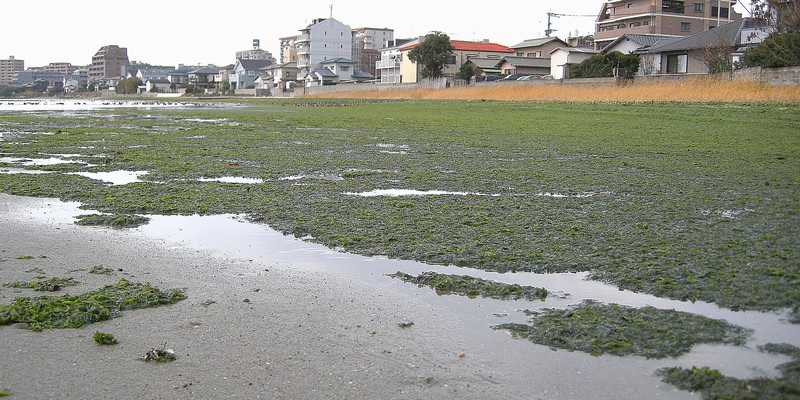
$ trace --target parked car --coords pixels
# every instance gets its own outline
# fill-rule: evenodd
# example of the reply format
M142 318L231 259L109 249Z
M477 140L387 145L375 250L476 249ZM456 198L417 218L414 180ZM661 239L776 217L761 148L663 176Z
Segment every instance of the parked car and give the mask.
M502 76L496 75L487 75L485 76L484 76L482 81L488 82L493 81L502 80L503 78Z
M539 75L526 75L517 79L518 81L522 81L537 80L541 78Z
M527 74L523 74L515 73L506 76L502 78L502 80L507 81L512 81L516 80L521 77Z

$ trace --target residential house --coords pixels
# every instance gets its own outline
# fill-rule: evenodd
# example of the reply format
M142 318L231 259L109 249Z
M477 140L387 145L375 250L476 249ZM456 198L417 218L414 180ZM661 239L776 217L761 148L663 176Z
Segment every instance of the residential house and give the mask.
M526 74L543 76L551 74L551 58L531 57L505 56L499 65L502 74L508 75L513 74Z
M691 36L742 18L742 15L735 12L732 7L738 2L734 0L608 0L602 4L601 9L596 20L596 25L594 37L595 43L595 49L602 49L619 37L625 34L649 34L683 36Z
M355 67L355 63L351 60L347 58L338 58L322 61L319 67L314 69L308 74L297 79L305 81L305 86L318 86L330 84L357 82L365 82L374 79L373 75L364 72Z
M706 61L713 53L726 55L734 64L747 48L755 46L770 33L749 18L744 18L688 37L667 41L663 43L657 41L654 45L641 48L637 52L642 58L651 56L653 60L653 72L664 74L703 74L708 73L708 66Z
M280 64L273 65L263 68L273 79L272 84L277 88L281 90L286 90L291 89L291 87L297 80L299 72L296 62L288 62Z
M520 57L530 57L547 58L552 51L560 47L569 47L568 43L556 37L542 37L544 38L528 39L509 47L513 51L515 56Z
M570 47L560 47L550 52L549 56L550 60L550 75L555 79L570 79L569 73L571 65L578 64L594 55L599 54L599 52L594 50L582 48Z
M449 58L443 71L443 76L448 77L454 77L458 72L462 65L467 62L470 58L493 58L499 61L504 57L508 56L514 53L511 49L503 45L492 43L487 40L476 42L455 40L451 40L451 45L453 49L453 53ZM400 82L409 83L413 83L418 82L421 78L419 65L411 61L408 57L409 52L420 45L424 41L424 37L417 39L404 45L399 48L399 58L400 65L398 69L400 74Z
M476 76L497 75L501 75L500 65L501 61L496 58L472 57L466 62L472 65L474 71Z
M254 87L257 91L256 94L261 93L261 95L268 95L274 87L274 78L270 74L266 72L262 72L254 81Z
M230 82L230 77L233 73L235 66L235 64L230 64L223 67L219 67L219 74L215 77L215 81L220 82Z
M216 78L219 74L219 68L203 67L188 72L188 83L192 85L197 89L202 89L207 91L213 89L218 89L218 85L222 82L216 81Z
M643 34L624 34L605 46L602 50L602 54L618 51L624 54L630 54L638 52L642 49L656 45L661 45L679 40L683 38L682 36L644 34ZM649 75L657 72L655 65L655 55L651 53L646 54L640 54L640 68L636 75Z
M64 76L62 82L62 86L65 93L73 93L87 88L88 80L88 69L79 69L74 71L70 74Z
M163 93L170 92L170 87L171 83L168 79L160 78L152 78L154 79L149 79L145 82L145 86L144 90L148 92L158 92Z
M403 52L399 50L406 45L418 42L421 38L413 39L397 39L388 43L386 48L381 49L381 58L376 64L376 73L380 78L378 83L387 84L396 84L403 83L400 69L403 64L401 63L403 58Z
M172 91L179 89L184 89L188 86L189 82L189 78L188 73L178 70L179 71L174 71L170 73L167 79L170 83L170 87Z
M143 68L139 68L132 76L129 72L129 77L134 76L140 79L143 83L152 80L168 80L169 74L175 70L174 67L145 67Z
M297 64L302 76L307 76L313 70L319 67L321 62L331 59L348 58L352 57L352 31L350 27L333 18L321 18L313 20L307 27L300 30L301 34L295 39L298 57Z
M231 90L254 88L254 80L258 77L261 68L272 65L272 60L237 60L229 77L228 80Z

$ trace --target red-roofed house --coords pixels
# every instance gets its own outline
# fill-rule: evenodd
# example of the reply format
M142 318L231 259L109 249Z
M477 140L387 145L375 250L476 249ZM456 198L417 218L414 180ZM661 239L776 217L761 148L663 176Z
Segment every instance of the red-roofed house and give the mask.
M451 44L453 48L453 54L450 58L443 72L445 77L453 77L459 70L463 64L467 62L469 58L475 57L486 58L495 58L499 61L506 56L513 55L514 51L506 46L490 42L486 40L478 42L451 40ZM414 48L422 44L418 39L398 48L400 53L399 60L399 69L402 76L401 83L414 83L419 81L420 77L419 70L419 66L408 59L408 53Z

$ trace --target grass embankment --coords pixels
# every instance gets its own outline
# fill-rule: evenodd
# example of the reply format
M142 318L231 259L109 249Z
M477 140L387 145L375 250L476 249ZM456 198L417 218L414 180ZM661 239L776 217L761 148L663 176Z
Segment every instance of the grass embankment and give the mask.
M544 82L522 83L491 82L486 84L439 89L413 88L415 89L395 88L347 92L336 92L305 96L312 98L408 99L452 100L551 101L578 102L658 102L663 101L676 102L773 102L778 101L795 102L800 101L800 85L773 86L755 82L718 80L707 78L697 78L687 80L663 82L640 82L625 84L561 84Z

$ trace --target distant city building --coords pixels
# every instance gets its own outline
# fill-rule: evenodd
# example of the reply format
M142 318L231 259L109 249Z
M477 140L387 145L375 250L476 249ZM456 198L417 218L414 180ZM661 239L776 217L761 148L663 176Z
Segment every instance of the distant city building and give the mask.
M97 80L101 80L105 78L118 77L125 75L127 66L129 65L129 61L127 53L127 48L122 48L116 45L109 45L100 48L92 58L92 62L89 68L89 79L92 81Z
M371 28L363 27L352 30L353 41L351 58L354 62L355 68L374 76L379 75L376 66L377 62L381 59L381 50L388 47L389 43L394 43L394 33L393 29L383 28Z
M280 47L279 62L281 64L292 63L292 62L296 63L297 57L296 41L298 37L297 35L293 36L290 36L279 38L280 43Z
M61 84L65 75L57 72L47 72L34 70L28 69L30 70L20 71L16 72L10 83L17 85L29 85L37 81L45 81L49 84L53 84L56 83Z
M733 7L737 1L723 0L696 0L691 2L679 0L609 0L603 4L597 19L594 37L595 49L601 49L625 34L649 34L683 36L689 36L741 19L742 15L734 12Z
M8 58L10 59L0 60L0 84L7 84L11 83L16 73L20 71L24 71L24 60L17 60L13 55Z
M253 39L253 49L245 50L236 52L236 60L249 60L270 61L271 65L275 63L275 59L272 54L268 51L264 50L260 48L260 39Z
M70 74L82 67L73 65L67 62L54 62L56 63L51 63L46 66L38 67L30 67L27 69L42 72L53 72L58 73L64 75L70 75Z

